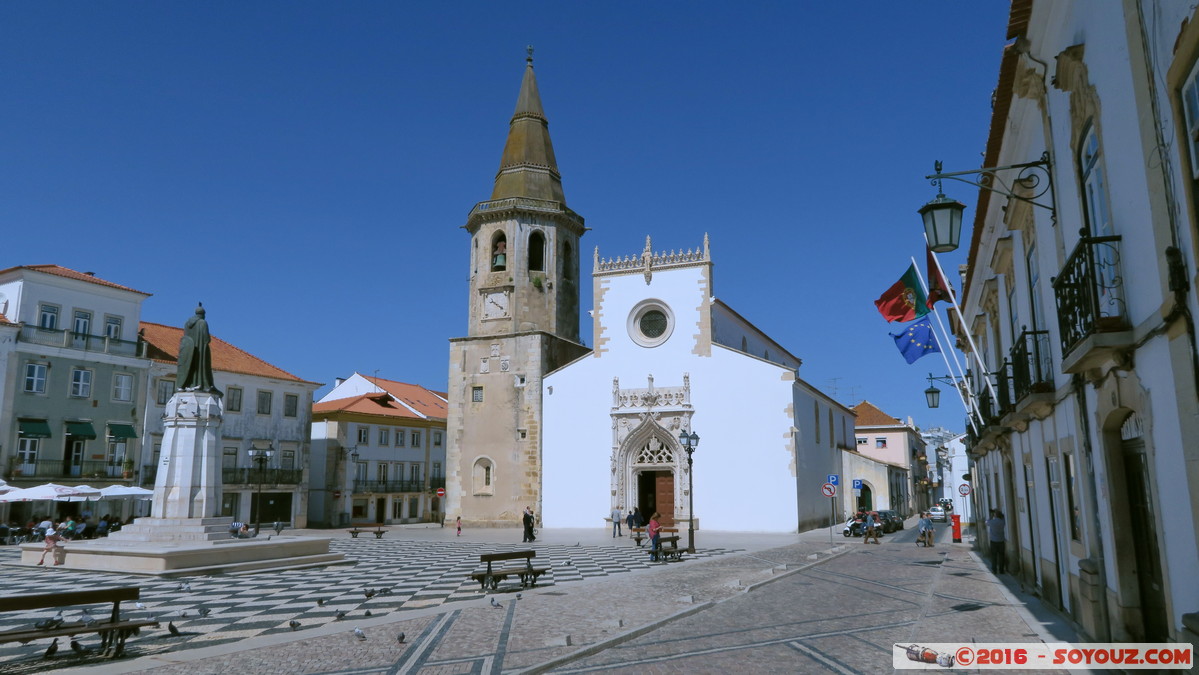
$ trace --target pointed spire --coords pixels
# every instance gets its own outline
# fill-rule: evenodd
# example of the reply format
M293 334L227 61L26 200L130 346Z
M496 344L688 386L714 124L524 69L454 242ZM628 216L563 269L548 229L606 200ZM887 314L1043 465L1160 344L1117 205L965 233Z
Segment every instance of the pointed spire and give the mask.
M533 68L533 48L529 45L527 63L515 111L510 123L510 128L491 198L493 200L515 197L528 197L565 203L561 180L548 131L548 124L543 111Z

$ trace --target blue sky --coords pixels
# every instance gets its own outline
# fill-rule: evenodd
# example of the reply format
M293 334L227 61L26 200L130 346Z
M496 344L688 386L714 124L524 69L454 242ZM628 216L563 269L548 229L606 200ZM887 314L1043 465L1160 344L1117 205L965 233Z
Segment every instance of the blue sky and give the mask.
M527 43L536 46L535 67L569 206L586 218L584 273L596 245L604 257L637 253L651 234L657 250L696 247L708 232L715 262L715 294L805 361L799 375L847 404L866 398L894 416L962 430L965 413L949 396L935 412L923 403L927 372L946 373L935 354L907 366L872 303L924 251L918 208L936 193L924 178L939 158L950 171L980 167L1006 26L1007 2L610 2L435 3L365 2L240 2L0 3L0 267L53 262L154 294L143 306L143 320L180 325L202 299L215 334L307 380L329 383L356 370L440 389L447 383L448 338L467 333L468 236L461 228L472 205L489 197L522 74ZM965 220L972 223L976 190L955 183L948 194L970 205ZM965 260L963 249L942 258L949 271Z

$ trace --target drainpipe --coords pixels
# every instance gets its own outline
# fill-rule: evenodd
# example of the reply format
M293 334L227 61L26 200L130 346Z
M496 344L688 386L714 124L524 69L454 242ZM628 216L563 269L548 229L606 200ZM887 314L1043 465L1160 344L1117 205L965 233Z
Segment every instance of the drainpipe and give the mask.
M1087 500L1087 529L1091 535L1088 539L1089 567L1095 567L1090 572L1096 575L1101 583L1098 592L1099 613L1102 624L1097 627L1097 634L1089 637L1094 640L1102 642L1110 640L1110 621L1107 598L1107 587L1106 566L1100 529L1098 492L1095 473L1093 447L1084 387L1083 377L1078 373L1071 375L1071 384L1078 407L1081 434L1090 494ZM1084 567L1084 561L1080 560L1080 572Z

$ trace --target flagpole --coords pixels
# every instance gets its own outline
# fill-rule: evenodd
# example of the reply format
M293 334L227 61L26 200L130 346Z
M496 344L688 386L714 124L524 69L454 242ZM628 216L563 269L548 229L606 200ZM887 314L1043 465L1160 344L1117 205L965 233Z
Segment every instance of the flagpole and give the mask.
M997 394L990 380L990 373L974 340L954 293L951 290L948 294L951 303L961 322L963 331L970 346L972 352L982 371L981 377L997 406L1001 403ZM942 278L947 279L938 259L928 246L927 235L925 233L926 248L929 252Z
M960 382L965 380L964 372L955 354L953 354L954 363L951 367L949 357L945 354L946 349L940 349L943 360L954 381L954 387L968 416L968 420L976 434L978 429L974 419L977 415L980 424L982 420L980 412L974 402L973 393L969 388L961 386ZM930 309L928 313L932 313L937 322L944 343L949 350L952 344L941 318L935 309ZM929 291L927 284L912 257L912 265L916 269L917 275L927 298ZM967 394L962 394L964 388Z

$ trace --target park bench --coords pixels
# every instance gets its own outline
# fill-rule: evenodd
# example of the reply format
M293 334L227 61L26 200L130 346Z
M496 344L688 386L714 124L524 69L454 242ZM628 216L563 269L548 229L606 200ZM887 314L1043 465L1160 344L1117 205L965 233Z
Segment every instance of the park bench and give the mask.
M644 540L648 539L648 535L646 533L646 528L642 527L630 528L630 536L639 548Z
M97 632L101 638L99 653L103 657L114 658L123 655L126 639L144 626L159 626L159 621L151 619L123 619L120 614L120 601L136 601L141 593L139 587L120 587L109 589L21 595L0 597L0 612L24 611L56 607L62 613L67 607L112 602L111 615L106 618L98 616L88 623L80 620L66 621L51 627L37 629L33 624L0 632L0 643L18 642L25 644L34 640L49 639ZM86 618L81 611L80 616Z
M680 549L678 546L679 537L677 528L664 528L659 529L659 549L658 554L660 559L668 560L672 559L677 561L682 559L682 554L688 551L684 548ZM651 548L650 555L653 557L654 553Z
M534 550L526 550L503 553L480 554L480 564L486 563L486 570L473 572L470 576L480 583L484 592L490 589L495 590L499 583L511 575L515 575L520 578L521 586L533 586L541 574L547 572L549 568L534 568L531 564L531 560L536 554ZM524 559L524 566L515 566L507 568L493 569L492 563L519 559Z
M358 535L364 532L369 532L375 535L375 539L381 539L387 531L381 527L377 527L375 530L367 529L362 529L356 528L348 530L352 538L358 538Z

